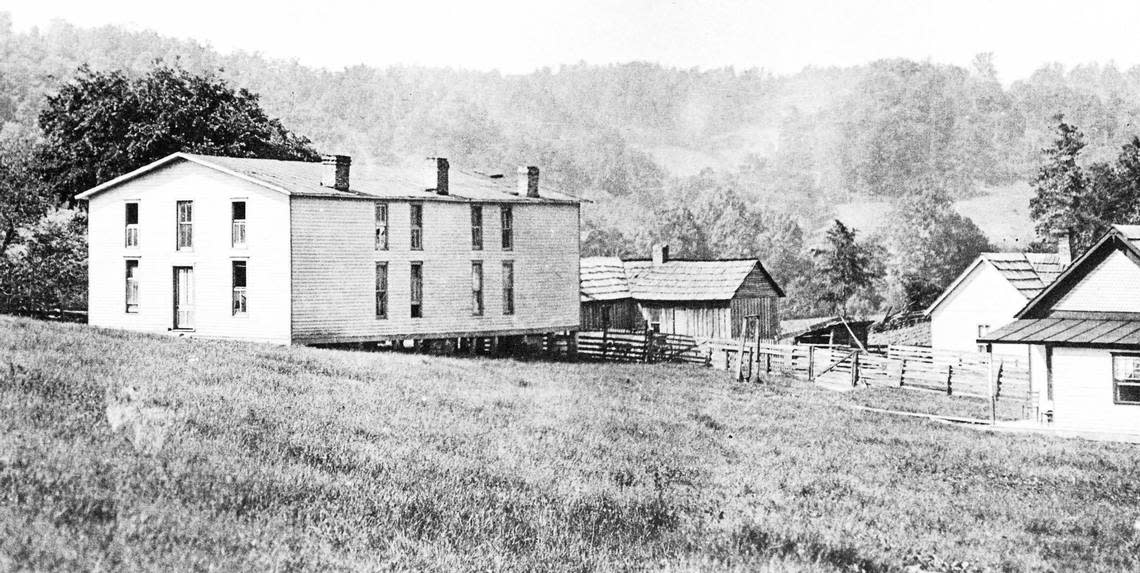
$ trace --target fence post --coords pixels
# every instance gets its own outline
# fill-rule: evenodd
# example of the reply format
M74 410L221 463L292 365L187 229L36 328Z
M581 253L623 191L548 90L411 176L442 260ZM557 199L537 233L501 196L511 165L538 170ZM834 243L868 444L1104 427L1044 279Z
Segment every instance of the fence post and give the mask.
M852 359L851 374L851 383L852 387L856 387L858 385L859 377L859 358L860 354L857 350L853 355Z
M991 353L989 361L989 386L991 423L996 423L996 410L998 391L999 391L994 369L993 356ZM998 377L1000 375L1000 365L997 372Z
M601 345L602 347L601 360L604 361L606 360L608 348L608 327L604 327L603 332Z
M807 376L809 381L814 381L814 357L815 345L808 345L808 353Z
M899 373L899 378L898 385L901 389L904 385L905 381L905 375L907 360L905 357L902 360Z
M757 384L760 382L760 364L761 356L760 358L761 332L761 328L760 317L755 318L756 324L755 348L754 352L755 364L755 371L754 378Z
M769 375L771 374L771 363L772 355L769 353L765 353L765 373Z
M946 392L948 396L952 395L952 385L953 369L953 365L949 364L947 366L947 381L946 379L947 390Z
M740 341L737 358L737 368L736 377L737 381L741 381L743 376L744 349L747 337L747 321L743 321L741 325Z
M653 348L654 344L654 332L648 328L646 331L646 338L643 350L643 363L650 363L654 356Z

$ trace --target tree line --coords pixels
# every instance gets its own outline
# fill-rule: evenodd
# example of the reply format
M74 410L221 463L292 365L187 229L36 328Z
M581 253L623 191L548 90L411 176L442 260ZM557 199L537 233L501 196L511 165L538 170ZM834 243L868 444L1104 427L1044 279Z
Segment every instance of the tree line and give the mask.
M674 69L645 63L599 66L577 64L520 75L446 69L353 67L334 72L246 53L223 55L197 43L112 27L91 31L58 22L42 30L14 33L10 20L0 12L0 113L4 187L44 199L22 198L8 218L5 252L26 251L25 239L47 209L67 206L74 193L159 153L178 148L236 155L313 158L316 149L352 154L356 164L392 162L406 156L441 153L458 164L505 169L524 162L541 164L547 181L584 199L583 254L645 255L653 242L667 241L684 257L759 257L790 293L786 315L829 313L838 303L819 249L839 250L837 239L844 236L866 248L869 282L847 296L842 308L858 311L925 304L989 244L981 230L953 208L954 201L1012 181L1031 179L1055 135L1057 113L1081 128L1081 189L1105 187L1105 181L1127 179L1122 162L1111 163L1140 117L1140 71L1093 65L1067 69L1051 65L1006 87L998 79L991 55L980 55L969 68L889 59L857 67L812 69L781 77L762 71ZM867 231L836 226L834 204L860 198L886 198L886 228ZM662 146L735 155L737 162L686 175L656 149ZM114 106L81 99L83 82L93 82L129 105L123 122L107 114ZM131 122L146 124L168 105L176 109L153 134L130 129ZM60 143L59 134L75 138L80 125L101 127L75 148ZM1101 224L1126 214L1097 207ZM129 140L127 152L93 152ZM1049 242L1043 231L1057 221L1039 224L1041 247ZM1076 203L1099 205L1096 194ZM1078 223L1092 216L1075 208ZM182 134L211 133L207 141ZM166 94L150 103L146 94ZM77 109L92 115L77 121Z

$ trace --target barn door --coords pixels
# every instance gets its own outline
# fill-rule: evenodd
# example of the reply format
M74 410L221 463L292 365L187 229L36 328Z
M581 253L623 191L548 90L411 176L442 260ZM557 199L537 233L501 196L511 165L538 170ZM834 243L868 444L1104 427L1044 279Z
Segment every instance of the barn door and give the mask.
M194 325L194 290L193 267L174 267L174 291L173 295L174 303L174 329L192 329Z

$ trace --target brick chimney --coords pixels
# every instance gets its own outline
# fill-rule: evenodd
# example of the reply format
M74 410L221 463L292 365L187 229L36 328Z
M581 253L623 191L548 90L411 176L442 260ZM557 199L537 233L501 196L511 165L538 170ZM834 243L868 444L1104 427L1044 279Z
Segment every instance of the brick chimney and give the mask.
M1062 264L1067 265L1072 262L1072 232L1068 229L1055 229L1050 232L1052 237L1056 240L1057 245L1056 249Z
M517 194L533 198L539 197L539 179L540 171L537 166L519 166L517 169Z
M322 168L321 185L327 187L342 191L347 191L350 186L350 171L351 157L343 155L322 155Z
M654 265L661 265L669 261L669 246L666 244L653 244L652 260Z
M426 159L425 178L425 190L432 191L440 195L449 195L449 184L448 180L449 172L449 163L446 158L438 157L430 157Z

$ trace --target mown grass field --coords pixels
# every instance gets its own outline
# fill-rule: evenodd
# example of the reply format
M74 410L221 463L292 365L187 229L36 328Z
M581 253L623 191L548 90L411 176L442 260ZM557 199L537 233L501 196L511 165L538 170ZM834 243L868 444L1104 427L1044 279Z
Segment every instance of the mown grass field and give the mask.
M857 399L779 380L756 386L732 383L725 372L678 366L562 364L287 348L142 336L0 316L0 569L67 570L337 570L351 569L512 570L734 569L819 570L1135 570L1140 568L1140 455L1137 446L990 433L849 409ZM111 432L104 408L124 385L137 385L146 408L167 413L163 448L138 450L123 432Z

